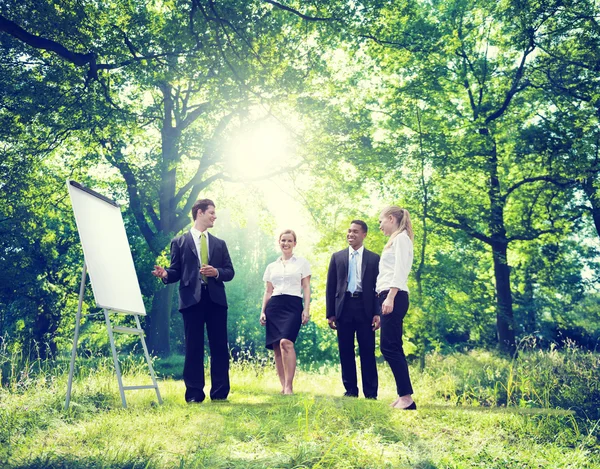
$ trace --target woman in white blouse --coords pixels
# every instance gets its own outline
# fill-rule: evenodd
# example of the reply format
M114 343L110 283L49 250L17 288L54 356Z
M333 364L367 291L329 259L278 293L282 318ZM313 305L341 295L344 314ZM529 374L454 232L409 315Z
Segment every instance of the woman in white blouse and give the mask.
M386 236L390 238L383 250L379 265L379 272L376 284L376 290L381 310L381 326L380 347L382 354L392 370L396 383L398 398L390 405L395 408L409 410L416 410L416 405L412 398L413 391L410 380L408 366L402 346L403 321L409 306L408 288L407 283L413 260L413 242L414 236L409 214L407 210L396 206L390 206L382 211L379 218L380 228Z
M300 327L308 322L310 318L309 310L310 304L310 266L307 260L293 255L293 250L296 245L296 233L291 230L284 230L279 237L279 244L282 254L276 261L268 265L263 277L266 285L260 318L261 325L266 326L266 347L274 351L276 370L282 386L282 394L293 394L293 380L296 368L296 356L294 344L299 332Z

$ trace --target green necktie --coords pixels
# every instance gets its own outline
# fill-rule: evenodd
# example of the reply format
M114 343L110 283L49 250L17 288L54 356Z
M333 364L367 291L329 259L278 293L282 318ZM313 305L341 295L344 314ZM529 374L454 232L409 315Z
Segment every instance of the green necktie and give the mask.
M208 265L208 254L207 239L205 233L201 233L200 243L201 249L201 261L202 265ZM201 275L202 279L204 283L207 283L207 278L205 275Z

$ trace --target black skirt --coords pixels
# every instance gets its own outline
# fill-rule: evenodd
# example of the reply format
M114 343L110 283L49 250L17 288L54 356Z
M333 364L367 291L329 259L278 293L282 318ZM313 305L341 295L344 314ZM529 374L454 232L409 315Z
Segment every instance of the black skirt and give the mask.
M268 302L265 310L266 320L266 348L273 349L273 344L277 343L282 339L286 339L295 342L299 332L301 325L303 305L302 304L302 298L291 295L277 295L271 297Z

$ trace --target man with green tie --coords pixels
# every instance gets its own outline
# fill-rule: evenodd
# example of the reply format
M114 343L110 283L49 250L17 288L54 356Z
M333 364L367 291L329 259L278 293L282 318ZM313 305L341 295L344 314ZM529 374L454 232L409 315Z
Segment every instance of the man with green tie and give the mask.
M208 228L213 227L216 218L215 203L209 199L203 199L195 202L192 208L193 225L189 231L171 241L171 265L166 269L156 265L152 273L166 284L179 281L179 309L183 316L185 339L185 359L183 375L186 388L185 398L188 403L200 403L205 399L204 386L204 325L206 327L211 357L211 385L210 396L212 400L223 400L227 398L230 389L229 374L229 348L227 338L227 302L224 283L233 279L234 271L227 247L224 241L208 233Z

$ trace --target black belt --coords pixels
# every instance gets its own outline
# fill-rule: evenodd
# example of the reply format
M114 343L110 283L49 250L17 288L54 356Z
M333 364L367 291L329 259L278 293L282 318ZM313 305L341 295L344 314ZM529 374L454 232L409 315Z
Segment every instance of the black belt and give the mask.
M377 297L380 298L384 296L387 296L389 292L389 290L384 290L377 294Z
M201 286L201 288L206 289L208 289L208 284L204 283L202 283Z
M361 298L362 296L362 292L356 292L352 293L348 291L346 291L346 296L353 298Z

